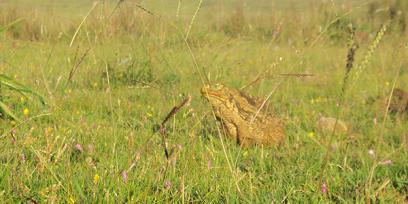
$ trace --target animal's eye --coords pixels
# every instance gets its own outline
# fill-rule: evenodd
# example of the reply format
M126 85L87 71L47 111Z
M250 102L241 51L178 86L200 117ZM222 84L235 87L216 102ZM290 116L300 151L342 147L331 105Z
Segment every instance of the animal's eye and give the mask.
M218 90L222 89L224 86L221 84L218 83L214 85L214 88Z
M209 89L210 87L210 85L209 84L205 84L203 88L204 89Z

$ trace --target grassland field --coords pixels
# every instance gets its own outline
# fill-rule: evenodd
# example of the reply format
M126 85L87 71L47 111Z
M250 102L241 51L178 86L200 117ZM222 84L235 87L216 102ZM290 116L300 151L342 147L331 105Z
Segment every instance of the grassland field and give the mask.
M22 122L3 116L0 121L0 203L408 203L408 121L406 116L389 114L386 107L377 102L389 97L394 86L408 90L408 41L406 25L408 21L408 2L400 0L265 1L202 0L156 1L20 0L0 0L0 27L8 26L0 35L0 73L39 92L47 100L44 106L34 95L23 96L12 90L0 86L0 98ZM221 83L236 89L252 83L244 92L263 98L273 92L268 104L285 123L286 139L284 146L276 148L263 148L258 146L242 149L217 131L217 123L211 112L211 107L200 95L200 88L207 83L214 84ZM339 118L348 125L347 133L331 135L317 130L316 123L320 116ZM164 155L158 126L172 109L190 95L192 101L180 110L167 124L167 145L171 152L169 160ZM355 41L358 45L345 92L342 92L350 40ZM382 27L387 29L381 40L377 34ZM287 74L306 74L311 76L288 76ZM351 38L350 30L355 28L355 36Z

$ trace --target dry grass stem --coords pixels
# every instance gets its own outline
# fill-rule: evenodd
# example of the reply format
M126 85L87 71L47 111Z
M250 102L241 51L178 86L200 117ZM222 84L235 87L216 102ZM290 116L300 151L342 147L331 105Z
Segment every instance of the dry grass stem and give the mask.
M191 96L189 96L183 100L179 105L172 108L172 109L165 118L160 125L160 133L162 140L162 147L163 147L166 158L167 159L169 159L169 153L167 148L167 144L166 140L167 136L166 128L166 124L169 120L170 119L175 116L178 111L187 104L191 101Z

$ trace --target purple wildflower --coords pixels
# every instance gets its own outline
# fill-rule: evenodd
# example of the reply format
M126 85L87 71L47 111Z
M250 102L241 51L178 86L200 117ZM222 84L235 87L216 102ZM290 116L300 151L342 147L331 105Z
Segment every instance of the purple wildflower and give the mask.
M170 189L172 187L172 183L168 180L167 179L164 183L165 190L166 189Z

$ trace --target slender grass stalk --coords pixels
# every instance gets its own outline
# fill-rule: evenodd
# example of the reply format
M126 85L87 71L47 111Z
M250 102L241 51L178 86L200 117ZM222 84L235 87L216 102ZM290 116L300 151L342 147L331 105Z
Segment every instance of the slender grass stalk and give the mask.
M337 110L335 114L336 121L332 130L326 145L326 150L320 171L319 182L319 186L317 187L318 189L323 185L324 181L325 171L327 167L327 165L330 159L330 147L334 137L340 115L342 113L342 109L344 105L344 102L347 84L348 83L349 75L353 67L355 53L358 48L358 46L355 41L354 39L355 33L354 29L351 24L350 31L348 50L346 64L345 68L347 68L343 77L343 81L339 98L338 103L338 107L334 110Z
M384 35L387 30L388 25L386 24L384 24L380 29L377 34L374 40L370 45L368 50L364 57L363 61L359 65L355 70L355 71L353 74L353 76L351 88L353 88L357 82L363 72L366 68L371 59L374 52L379 45Z
M20 94L24 96L24 97L28 97L27 94L29 94L35 96L44 106L46 103L46 101L44 97L38 93L28 87L21 84L15 80L3 74L0 74L0 96L2 94L1 90L5 88ZM0 97L0 113L1 112L5 115L10 117L15 120L21 122L21 118L20 120L8 107L2 100L2 97Z
M185 41L187 41L189 36L189 34L191 30L195 20L196 16L197 16L202 4L203 0L200 0L197 7L195 12L194 15L193 15L191 20L187 31L185 37Z
M124 3L125 0L118 0L118 1L116 5L109 16L108 19L110 19L118 8L119 8L122 3Z
M92 12L96 7L98 4L98 2L94 2L93 6L91 8L81 22L77 28L73 36L69 45L69 47L73 47L72 46L75 40L77 35L82 27L86 20Z
M180 13L181 5L181 0L179 0L178 3L177 7L176 16L178 18Z
M4 26L0 26L0 33L1 33L7 30L13 26L17 24L23 20L25 19L22 18L20 18Z
M379 135L378 136L379 140L376 144L375 150L378 150L380 146L384 141L384 137L385 125L388 118L388 115L391 102L394 91L395 87L396 89L396 84L399 78L402 65L400 65L397 70L396 69L395 75L391 89L390 94L388 95L386 108L385 109L382 123ZM370 170L370 173L366 183L367 188L366 189L366 203L369 203L372 190L372 183L376 168L377 168L379 162L379 158L376 154L376 157ZM400 49L395 49L398 50Z
M334 138L335 133L338 123L338 121L344 107L346 91L347 91L349 80L349 76L351 73L353 67L354 57L355 52L358 47L357 44L353 43L354 35L354 31L352 31L350 37L350 42L349 50L347 56L346 71L343 80L341 92L339 97L338 106L336 109L336 121L333 128L328 141L326 145L326 151L320 172L319 180L319 184L318 189L323 185L323 182L327 165L330 160L330 146ZM383 25L377 34L375 39L371 44L369 49L366 54L363 61L357 68L355 77L352 79L357 80L362 71L365 69L369 62L373 53L378 46L381 40L385 33L387 26Z

